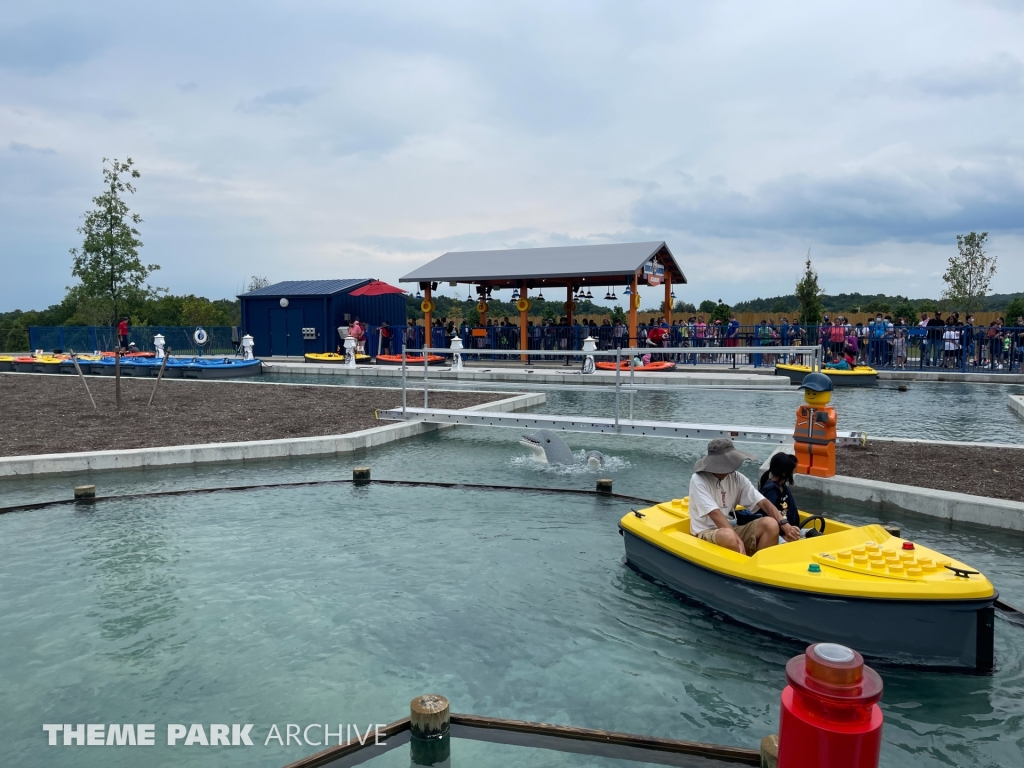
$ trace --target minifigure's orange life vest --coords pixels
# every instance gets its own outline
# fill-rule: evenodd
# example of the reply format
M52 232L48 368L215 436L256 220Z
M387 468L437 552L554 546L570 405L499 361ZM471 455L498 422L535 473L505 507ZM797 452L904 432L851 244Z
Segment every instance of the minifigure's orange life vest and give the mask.
M837 418L835 409L829 406L819 407L806 404L798 407L794 432L794 446L798 464L797 473L825 477L835 476L835 447Z
M817 407L804 404L797 409L796 425L794 431L794 441L815 444L822 444L827 441L834 441L836 437L836 430L837 418L835 409L831 406Z

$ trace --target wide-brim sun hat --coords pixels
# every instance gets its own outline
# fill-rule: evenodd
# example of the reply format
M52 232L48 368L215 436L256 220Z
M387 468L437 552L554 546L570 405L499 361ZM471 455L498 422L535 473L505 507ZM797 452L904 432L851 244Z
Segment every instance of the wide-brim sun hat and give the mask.
M737 449L734 445L732 440L727 438L720 438L709 441L707 449L707 455L698 460L695 466L695 471L725 474L736 471L744 461L756 461L757 457Z

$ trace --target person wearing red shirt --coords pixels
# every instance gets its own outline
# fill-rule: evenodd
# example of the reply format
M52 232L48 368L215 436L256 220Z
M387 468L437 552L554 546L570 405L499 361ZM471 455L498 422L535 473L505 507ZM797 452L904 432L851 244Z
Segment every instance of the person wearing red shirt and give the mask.
M119 341L119 347L122 352L128 352L128 336L129 330L128 323L129 317L124 317L119 324L117 328L117 333Z

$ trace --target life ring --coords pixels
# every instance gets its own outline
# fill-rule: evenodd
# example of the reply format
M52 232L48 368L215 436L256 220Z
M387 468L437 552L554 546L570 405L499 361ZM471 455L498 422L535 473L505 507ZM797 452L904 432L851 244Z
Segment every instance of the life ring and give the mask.
M633 294L632 302L635 309L639 309L641 304L641 298L638 292Z
M434 302L430 299L425 299L421 302L420 309L424 314L433 312L435 308Z
M488 304L484 301L480 300L476 306L477 311L482 314L488 312Z
M576 302L571 300L567 300L563 305L564 310L565 309L567 313L573 313L577 308Z
M531 301L527 298L520 298L516 304L516 309L520 312L528 312L531 307Z
M197 327L193 335L193 339L197 346L205 346L209 340L208 333L201 327Z

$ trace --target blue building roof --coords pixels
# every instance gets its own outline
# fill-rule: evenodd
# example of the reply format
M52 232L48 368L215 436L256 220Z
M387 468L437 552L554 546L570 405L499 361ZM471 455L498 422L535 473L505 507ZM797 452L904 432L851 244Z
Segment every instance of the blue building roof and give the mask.
M327 296L348 291L370 282L370 277L361 279L282 281L266 287L240 294L238 298L273 297L318 296Z

